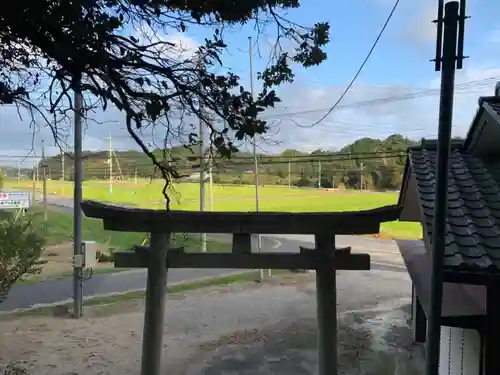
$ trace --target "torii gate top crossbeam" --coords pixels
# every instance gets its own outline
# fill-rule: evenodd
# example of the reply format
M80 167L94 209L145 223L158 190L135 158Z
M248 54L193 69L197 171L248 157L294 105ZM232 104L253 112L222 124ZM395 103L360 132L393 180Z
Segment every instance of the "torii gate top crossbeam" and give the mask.
M393 221L398 219L401 207L397 205L393 205L362 211L330 212L317 213L263 212L209 212L175 211L129 208L109 205L93 201L83 201L82 206L83 211L86 216L103 220L104 228L108 230L130 232L158 232L181 233L249 233L272 234L347 234L351 235L360 234L373 234L378 233L382 222Z

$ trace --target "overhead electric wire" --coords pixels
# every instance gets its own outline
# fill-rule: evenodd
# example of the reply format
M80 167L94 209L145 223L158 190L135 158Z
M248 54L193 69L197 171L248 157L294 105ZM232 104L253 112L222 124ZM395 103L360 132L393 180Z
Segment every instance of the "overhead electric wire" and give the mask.
M288 155L266 155L264 154L258 155L261 160L281 160L286 159L287 161L291 161L303 159L312 159L316 160L320 159L350 157L370 157L374 156L383 158L383 157L395 155L397 156L402 155L406 155L406 150L401 150L372 151L362 152L330 152L319 154L311 154L287 156ZM222 158L216 159L221 161L242 160L253 160L253 156L234 156L228 159ZM118 159L121 161L132 160L137 160L137 158L132 156L120 156L118 153ZM5 158L26 158L26 156L0 155L0 159ZM190 155L184 158L193 161L200 159L200 157L196 155ZM61 156L57 155L58 156L48 157L47 160L53 159L59 161ZM173 161L178 161L175 159L181 159L181 157L173 158ZM88 159L91 160L99 160L97 159ZM152 165L151 163L146 165Z
M315 163L319 161L326 163L344 162L353 161L382 160L388 160L392 159L403 158L407 156L407 154L403 152L398 153L374 155L370 156L362 156L354 154L354 156L347 158L339 158L321 159L310 156L308 159L282 160L261 160L260 165L272 165L294 163L292 164L311 163ZM232 163L227 162L231 160L222 160L213 164L213 168L235 168L253 165L253 160L249 160L248 162ZM105 167L101 167L97 168L86 168L87 173L107 175L108 169ZM134 169L151 168L155 167L151 164L137 164L132 166ZM190 167L180 166L176 166L174 163L173 167L177 167L178 170L187 170L191 171L200 166L196 165ZM50 168L54 171L59 171L58 165L56 168Z
M326 114L322 116L319 120L314 123L311 127L317 125L329 116L337 107L344 98L351 88L362 71L364 67L370 58L373 52L386 29L396 10L401 0L396 0L394 5L385 22L371 47L366 56L364 60L358 69L356 73L344 91L334 105L328 110Z
M349 104L340 105L339 104L335 110L346 109L352 109L375 106L377 105L390 104L401 101L417 99L439 95L439 89L429 89L410 93L383 98L360 101ZM470 81L463 84L457 84L456 94L470 94L466 91L459 92L462 90L481 87L489 84L496 83L500 77L500 76L496 76L485 79L474 81ZM273 114L264 115L260 118L265 119L285 117L310 114L328 111L331 107L315 109L288 112L284 112Z

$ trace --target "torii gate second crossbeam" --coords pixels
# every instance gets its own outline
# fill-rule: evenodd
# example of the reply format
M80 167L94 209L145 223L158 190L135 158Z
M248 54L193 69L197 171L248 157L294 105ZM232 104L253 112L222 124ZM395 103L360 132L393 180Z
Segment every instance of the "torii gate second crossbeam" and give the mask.
M201 212L154 210L118 207L91 201L84 201L81 206L86 216L103 220L104 229L115 231L151 233L149 247L136 247L135 251L115 253L115 267L144 268L148 269L142 353L141 375L160 375L167 274L168 268L217 268L240 269L316 269L318 339L318 375L337 375L336 270L370 270L370 254L351 254L349 249L335 250L335 234L357 235L378 233L382 222L397 220L400 210L399 206L388 206L365 211L323 213L239 212ZM232 253L187 253L182 249L170 249L170 237L172 233L227 233L233 236ZM273 252L251 253L251 234L313 234L315 238L315 249L301 248L299 253L279 253Z

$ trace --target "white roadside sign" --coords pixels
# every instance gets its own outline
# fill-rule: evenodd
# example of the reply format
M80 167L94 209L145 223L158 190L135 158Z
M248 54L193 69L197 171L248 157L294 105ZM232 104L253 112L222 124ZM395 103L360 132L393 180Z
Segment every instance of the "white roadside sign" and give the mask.
M30 207L30 202L31 196L29 191L0 191L0 210L11 209L26 209Z

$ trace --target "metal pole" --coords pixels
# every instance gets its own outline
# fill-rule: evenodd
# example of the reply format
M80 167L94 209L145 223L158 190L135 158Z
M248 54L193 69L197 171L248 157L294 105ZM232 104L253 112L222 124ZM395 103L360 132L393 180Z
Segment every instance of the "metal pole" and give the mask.
M364 163L362 162L360 162L360 190L363 190L364 186L364 174L363 176Z
M37 169L33 168L32 185L32 190L33 198L32 196L33 204L35 204L36 200L36 170Z
M439 369L442 301L443 291L443 265L445 245L448 187L448 179L449 161L453 108L457 38L457 28L459 3L454 1L446 3L445 7L443 45L443 56L441 78L441 89L439 115L436 182L436 188L434 206L434 217L432 237L432 264L430 298L430 313L428 319L428 338L426 342L426 375L439 375Z
M109 190L110 202L112 202L113 186L113 160L112 137L110 132L109 137L109 151L108 149L109 157L108 155L109 163Z
M210 143L209 160L209 203L210 211L213 211L213 154L212 143Z
M42 170L42 180L43 198L43 202L44 218L45 222L48 218L47 205L47 177L46 168L45 151L44 142L42 139L41 143L42 147L42 163L43 161Z
M82 266L83 226L83 213L81 209L81 205L83 193L82 182L83 184L83 169L82 146L82 123L83 97L80 90L79 80L74 93L74 106L75 110L74 119L74 201L73 205L74 215L74 244L73 295L73 312L75 318L80 318L83 313L83 270Z
M255 177L255 192L256 208L256 212L259 212L259 167L257 155L256 150L256 133L254 133L253 144L254 173ZM252 101L254 97L253 76L253 68L252 37L248 37L249 47L249 54L250 76L250 86ZM257 234L257 250L260 254L262 246L261 238L260 234ZM260 279L262 280L264 277L263 269L260 269ZM269 269L269 275L271 272Z
M317 305L318 343L318 375L337 375L337 322L336 299L336 280L335 257L335 235L315 235L315 254L318 258L317 262L316 277Z
M64 181L65 179L65 159L64 152L61 152L61 180Z
M17 162L18 166L17 181L18 186L20 183L20 161Z
M318 161L318 188L321 188L322 170L322 168L321 161Z
M157 233L153 232L151 235L150 246L148 252L148 269L146 291L144 323L141 365L141 375L159 375L161 367L161 356L163 347L164 321L164 313L167 288L167 271L166 258L169 245L170 235L166 233Z
M288 165L288 187L291 187L291 163L289 160Z
M200 113L199 126L199 143L200 165L200 210L201 212L205 211L205 168L204 145L204 135L203 112L203 105L201 95L199 97L199 109ZM201 251L206 253L206 247L207 237L206 233L200 233ZM203 66L202 60L200 56L199 65L200 73ZM201 91L201 83L199 88Z

